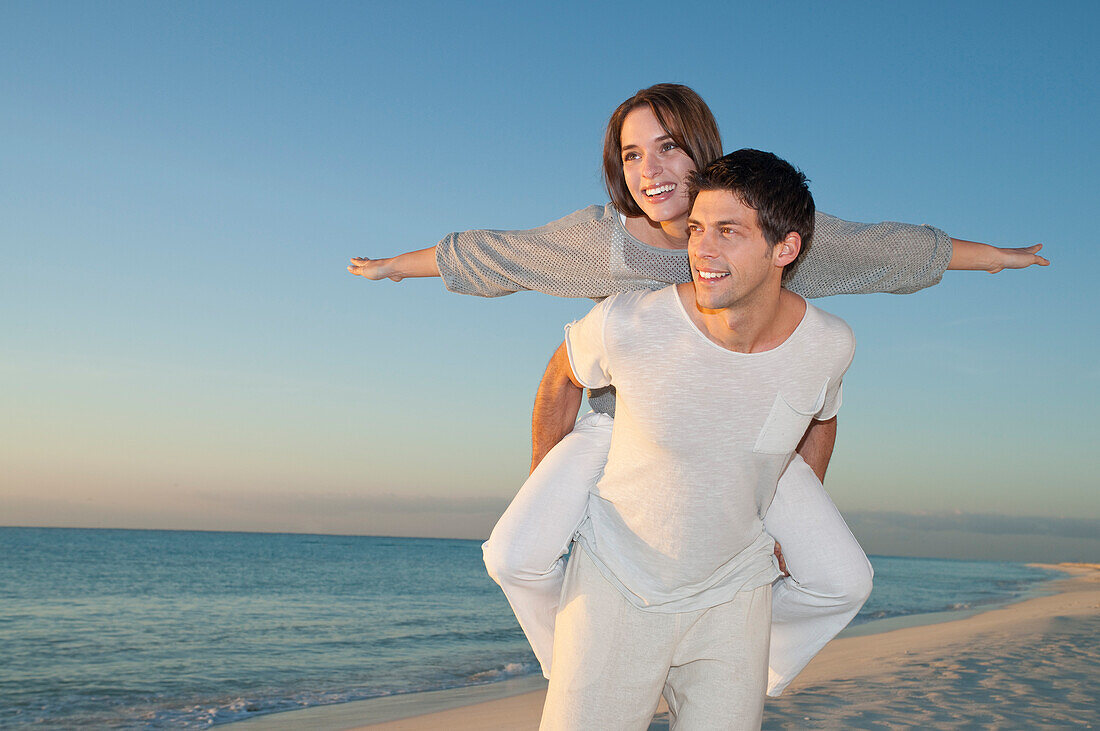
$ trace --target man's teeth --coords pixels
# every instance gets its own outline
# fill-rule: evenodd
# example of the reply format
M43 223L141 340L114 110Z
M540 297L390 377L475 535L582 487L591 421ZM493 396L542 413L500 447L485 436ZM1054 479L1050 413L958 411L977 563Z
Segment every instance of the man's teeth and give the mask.
M676 185L671 183L649 188L644 190L645 195L652 197L668 192L670 192L675 189Z
M727 272L709 272L699 271L698 274L701 279L716 279L728 276L730 274Z

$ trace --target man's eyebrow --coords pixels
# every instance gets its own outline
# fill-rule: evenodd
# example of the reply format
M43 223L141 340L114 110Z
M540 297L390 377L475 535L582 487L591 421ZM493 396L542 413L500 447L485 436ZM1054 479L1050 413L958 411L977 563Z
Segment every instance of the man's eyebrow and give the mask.
M711 224L715 227L731 226L741 228L749 228L743 222L735 220L720 220ZM699 218L689 217L688 224L701 225L702 223Z
M711 225L716 228L721 227L734 227L742 229L748 229L749 227L743 222L736 220L720 220L712 223ZM689 218L689 223L699 223L697 220L691 219Z

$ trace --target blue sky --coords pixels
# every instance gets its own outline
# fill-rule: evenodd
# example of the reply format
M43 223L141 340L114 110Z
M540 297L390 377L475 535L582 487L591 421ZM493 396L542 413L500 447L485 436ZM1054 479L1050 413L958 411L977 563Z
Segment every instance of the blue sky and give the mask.
M712 105L729 150L749 146L775 151L807 172L820 210L855 220L930 223L958 237L1014 245L1044 242L1053 267L995 275L949 272L941 285L915 295L832 298L816 303L850 321L859 340L827 486L842 510L855 516L921 515L952 532L960 515L1004 516L1004 545L992 552L988 530L951 546L952 555L1006 554L1023 534L1044 544L1075 540L1049 557L1097 558L1099 515L1094 407L1100 396L1094 277L1100 263L1095 228L1099 59L1091 44L1098 13L1092 3L1061 3L1041 11L1026 3L810 4L679 3L674 11L637 4L260 3L107 3L9 2L0 7L0 308L0 524L271 530L483 536L527 473L530 400L564 323L586 312L590 303L523 294L490 301L448 294L436 280L372 283L345 274L346 259L430 246L453 229L532 227L607 198L599 179L600 136L610 110L640 87L667 80L690 84ZM927 521L904 546L875 537L868 551L938 555L945 543Z

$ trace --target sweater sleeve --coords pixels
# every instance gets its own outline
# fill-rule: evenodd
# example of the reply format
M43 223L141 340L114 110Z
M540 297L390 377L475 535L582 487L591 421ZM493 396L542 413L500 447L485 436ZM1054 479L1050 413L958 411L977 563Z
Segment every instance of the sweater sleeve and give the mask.
M810 246L783 283L785 287L808 298L845 294L885 293L906 294L915 292L938 283L951 260L952 249L950 237L944 232L930 226L888 222L869 224L846 221L818 212L815 219L815 230Z
M609 287L609 238L601 207L592 206L538 228L514 231L474 230L449 234L437 244L436 257L445 286L453 292L488 297L507 295L517 291L532 290L563 297L604 297L618 290Z
M677 251L645 251L642 256L635 255L636 242L629 242L612 205L589 207L538 228L514 231L474 230L449 234L436 246L436 260L445 285L452 292L488 297L497 297L519 291L530 290L561 297L602 298L618 293L640 289L658 289L676 280L686 269L686 253Z

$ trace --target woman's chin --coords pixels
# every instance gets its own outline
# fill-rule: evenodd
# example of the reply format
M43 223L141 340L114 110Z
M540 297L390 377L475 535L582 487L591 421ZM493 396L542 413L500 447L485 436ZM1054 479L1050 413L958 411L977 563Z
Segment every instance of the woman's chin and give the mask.
M686 199L674 200L655 202L648 201L642 202L635 201L647 218L658 224L672 222L681 219L685 221L691 209Z
M686 220L689 210L680 206L652 205L638 205L645 217L654 225L660 225L677 221L682 219L686 224Z

